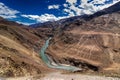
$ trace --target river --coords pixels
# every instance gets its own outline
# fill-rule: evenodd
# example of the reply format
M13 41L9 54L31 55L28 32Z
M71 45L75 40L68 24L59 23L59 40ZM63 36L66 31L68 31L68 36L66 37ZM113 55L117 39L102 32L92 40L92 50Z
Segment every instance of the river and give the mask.
M49 56L45 54L45 52L49 45L49 41L51 40L51 36L48 40L47 39L44 45L43 45L40 51L40 55L44 63L50 68L54 68L59 69L68 70L73 72L76 71L81 71L82 69L77 67L68 65L58 64L54 62L53 62L54 61L49 59L50 57ZM55 64L53 66L52 62L53 63Z

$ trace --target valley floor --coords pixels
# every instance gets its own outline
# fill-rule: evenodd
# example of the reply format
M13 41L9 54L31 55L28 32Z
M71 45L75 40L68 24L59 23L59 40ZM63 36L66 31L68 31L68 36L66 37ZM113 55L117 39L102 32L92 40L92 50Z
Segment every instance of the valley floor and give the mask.
M46 76L41 78L39 77L35 78L37 77L32 78L34 77L26 77L14 78L4 79L7 80L120 80L120 78L107 77L103 76L96 76L90 75L76 74L62 74L59 72L51 72L53 73L46 74Z

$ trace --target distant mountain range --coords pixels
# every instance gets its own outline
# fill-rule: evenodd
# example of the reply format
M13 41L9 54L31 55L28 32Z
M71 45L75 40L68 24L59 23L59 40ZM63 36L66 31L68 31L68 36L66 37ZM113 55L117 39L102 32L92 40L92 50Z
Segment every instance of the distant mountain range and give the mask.
M66 19L62 19L57 21L50 21L43 23L39 23L30 25L30 27L41 27L46 25L50 25L50 27L55 27L55 25L59 25L65 23L66 22L70 22L75 20L80 19L88 20L99 16L107 14L112 14L110 13L116 12L120 10L120 2L117 3L109 7L104 9L104 10L99 11L91 15L84 15L72 17Z

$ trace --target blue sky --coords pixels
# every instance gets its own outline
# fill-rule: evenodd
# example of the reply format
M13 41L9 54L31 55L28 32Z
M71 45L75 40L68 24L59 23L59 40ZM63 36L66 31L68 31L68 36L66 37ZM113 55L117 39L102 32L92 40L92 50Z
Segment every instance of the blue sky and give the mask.
M22 23L28 25L36 23L44 23L42 22L57 20L70 17L79 15L88 14L92 14L98 11L108 7L116 3L120 0L0 0L0 16L10 20L15 21L19 23Z

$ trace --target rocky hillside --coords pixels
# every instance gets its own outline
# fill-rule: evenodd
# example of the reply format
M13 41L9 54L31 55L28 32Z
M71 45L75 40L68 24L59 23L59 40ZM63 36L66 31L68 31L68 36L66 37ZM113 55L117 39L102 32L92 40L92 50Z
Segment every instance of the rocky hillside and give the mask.
M28 27L18 24L14 22L8 21L2 18L0 18L0 76L4 76L8 77L15 76L19 76L32 75L39 74L46 71L48 71L50 70L46 67L45 67L38 54L41 47L44 42L40 41L43 40L39 37L33 34Z
M56 28L53 28L53 36L54 36L48 49L46 52L58 63L69 64L83 68L86 71L91 71L113 72L120 74L120 10L119 12L120 8L117 6L120 6L120 3L117 3L111 7L104 10L98 12L92 15L84 16L77 18L70 18L63 21L65 23L63 23ZM115 9L111 12L110 12L112 7L112 9ZM100 15L96 15L100 13L102 14ZM118 7L117 9L114 7Z
M74 65L80 66L81 61L88 63L99 68L100 69L104 69L104 67L106 68L115 64L116 65L118 65L115 68L120 66L120 59L119 61L120 55L120 19L118 18L120 14L118 11L117 13L109 14L105 15L92 19L89 21L84 21L80 23L74 22L71 24L66 25L69 26L61 29L63 30L64 28L64 31L58 35L54 36L53 41L51 41L51 44L48 50L48 52L49 54L57 57L60 61L61 62L70 62ZM60 60L62 60L63 58L63 61ZM75 61L76 59L76 63Z
M16 23L11 21L8 21L2 18L0 18L0 76L18 76L33 75L46 72L47 71L51 71L44 64L40 58L38 54L41 47L49 37L53 37L48 48L46 52L56 63L60 63L73 65L82 68L86 73L87 71L94 72L92 71L99 72L114 72L120 74L120 6L120 2L108 8L98 12L92 15L85 15L68 18L53 22L48 22L41 24L33 25L35 28L22 25Z

